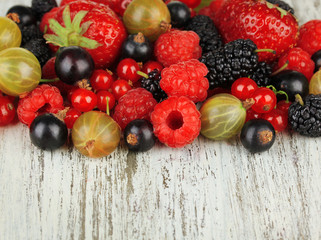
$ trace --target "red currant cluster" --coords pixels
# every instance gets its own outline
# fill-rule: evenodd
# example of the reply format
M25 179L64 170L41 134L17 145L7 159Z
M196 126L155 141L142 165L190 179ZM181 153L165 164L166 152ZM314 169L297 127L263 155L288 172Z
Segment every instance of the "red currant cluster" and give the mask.
M270 89L266 87L258 87L256 83L252 79L248 78L240 78L233 83L231 90L232 95L233 95L241 100L246 100L253 99L254 103L251 108L247 110L247 114L246 121L254 119L264 119L270 122L276 131L279 132L285 130L288 124L288 109L291 104L288 100L284 100L277 102L277 98L275 93Z

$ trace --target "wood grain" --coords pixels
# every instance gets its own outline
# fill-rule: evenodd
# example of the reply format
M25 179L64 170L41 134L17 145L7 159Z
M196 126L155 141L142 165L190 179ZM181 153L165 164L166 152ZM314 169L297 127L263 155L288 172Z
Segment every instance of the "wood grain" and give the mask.
M18 125L0 129L0 240L25 239L321 239L321 140L305 138L291 133L279 134L275 144L270 151L255 155L247 153L236 138L228 142L214 142L200 137L192 144L182 149L172 149L159 145L154 149L146 153L136 154L128 152L122 145L111 156L98 160L85 158L69 147L53 152L45 152L34 148L30 142L27 126ZM288 1L294 6L302 23L313 18L321 17L319 0L302 2L298 0ZM22 0L1 2L1 16L12 5L25 2Z

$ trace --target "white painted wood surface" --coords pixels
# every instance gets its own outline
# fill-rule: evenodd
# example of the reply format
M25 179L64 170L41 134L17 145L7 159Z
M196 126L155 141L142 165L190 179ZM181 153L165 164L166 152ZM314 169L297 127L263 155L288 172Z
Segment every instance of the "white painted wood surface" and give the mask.
M71 147L53 152L44 152L34 148L30 142L27 128L20 124L0 129L0 240L25 239L321 239L321 139L310 139L288 133L278 135L276 142L272 149L265 153L253 155L247 153L237 139L227 142L213 142L200 137L191 145L178 150L158 146L147 153L135 154L127 152L126 147L120 147L110 156L101 160L88 159L80 155ZM286 0L294 6L301 23L314 18L321 18L320 0ZM30 0L1 0L0 15L4 15L9 6L19 3L29 4Z

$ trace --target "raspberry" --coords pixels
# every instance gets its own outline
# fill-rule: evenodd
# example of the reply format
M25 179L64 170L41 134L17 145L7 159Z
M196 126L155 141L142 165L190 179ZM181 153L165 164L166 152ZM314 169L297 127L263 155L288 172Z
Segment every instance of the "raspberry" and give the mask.
M162 34L158 39L155 44L154 53L157 58L157 60L161 63L166 67L179 62L188 60L193 58L197 59L201 57L202 52L201 48L199 44L200 38L196 33L192 31L188 31L172 30L172 31Z
M128 123L136 119L141 119L150 120L150 114L153 110L157 102L153 97L151 93L143 88L137 88L129 91L123 96L119 99L118 103L115 108L113 116L114 120L118 123L121 128L124 129Z
M209 88L209 83L206 77L208 71L207 67L202 63L195 59L192 59L185 62L174 64L169 67L162 70L161 75L160 87L166 92L168 96L184 96L188 97L191 101L197 102L205 100L207 96L207 91Z
M55 87L45 84L39 86L31 92L25 97L21 99L18 104L17 113L19 120L23 123L29 126L35 118L39 115L43 113L56 113L59 111L64 109L63 103L63 99L58 89Z
M184 146L193 142L195 138L199 135L201 127L200 113L197 109L194 103L186 97L182 96L180 97L174 96L170 97L157 105L151 115L151 121L153 125L154 129L154 134L158 137L159 141L165 144L170 147L175 148L185 147Z
M321 49L321 20L311 20L300 27L299 34L299 38L297 46L301 48L305 51L312 55L316 52Z
M284 66L288 63L288 66L285 68L292 70L300 72L305 75L308 80L310 80L313 75L315 66L315 63L313 62L309 53L305 51L300 48L295 48L291 49L285 54L280 57L277 67L280 68Z

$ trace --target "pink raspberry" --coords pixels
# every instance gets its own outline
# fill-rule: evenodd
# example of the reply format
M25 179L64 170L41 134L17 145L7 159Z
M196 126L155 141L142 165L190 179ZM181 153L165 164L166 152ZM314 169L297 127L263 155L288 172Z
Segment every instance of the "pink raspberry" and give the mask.
M300 48L296 47L291 49L280 57L277 65L278 69L281 68L287 64L288 64L286 68L292 70L300 72L305 75L309 82L314 73L315 64L311 58L310 54Z
M128 123L136 119L143 119L150 120L150 114L153 110L157 102L153 97L151 93L143 88L137 88L129 91L119 99L118 103L115 108L113 116L114 120L118 123L121 128L124 129Z
M157 60L161 63L166 67L170 66L170 65L174 64L191 59L197 59L201 57L202 52L201 48L199 44L200 38L195 32L191 31L172 30L168 32L161 35L157 40L155 44L154 53L157 58Z
M186 96L191 100L195 102L204 101L207 96L207 91L209 88L209 83L206 77L208 71L207 67L202 63L195 59L192 59L187 61L174 64L169 67L162 70L161 75L162 77L160 83L161 88L165 91L168 96Z
M197 109L194 103L185 96L177 97L178 96L173 96L156 105L154 110L151 115L151 121L153 125L154 129L154 134L158 137L159 141L165 144L170 147L175 148L179 148L191 143L196 139L200 132L201 126L200 113Z

